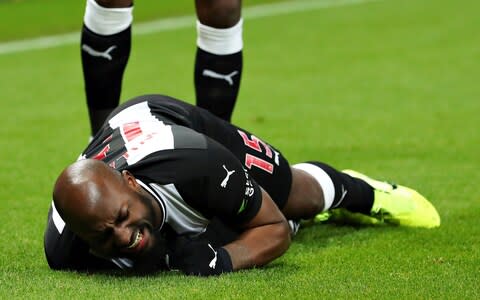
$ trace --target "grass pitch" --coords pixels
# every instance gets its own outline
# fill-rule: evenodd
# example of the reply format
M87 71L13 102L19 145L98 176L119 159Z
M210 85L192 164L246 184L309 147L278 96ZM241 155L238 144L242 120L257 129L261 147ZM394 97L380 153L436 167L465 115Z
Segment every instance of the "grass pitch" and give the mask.
M353 168L377 178L386 178L418 189L432 201L442 216L441 228L433 230L398 228L360 228L329 225L308 227L301 231L286 254L266 267L207 279L165 273L144 277L56 272L49 270L43 255L43 233L52 185L60 171L75 159L86 144L89 135L78 44L69 44L48 49L0 54L1 135L0 164L0 221L0 298L166 298L221 299L228 298L259 299L375 298L380 299L480 299L480 200L478 194L480 136L479 132L480 92L480 41L478 37L480 4L475 1L385 0L297 10L249 18L245 12L245 64L241 90L233 121L251 130L281 149L292 163L310 159L322 160L339 168ZM165 93L194 103L193 64L195 32L193 25L134 37L132 55L124 79L123 100L145 93ZM0 1L0 41L8 41L80 30L84 1L30 0L26 1ZM192 1L151 1L137 2L136 22L194 14ZM307 3L303 0L286 2L293 7ZM247 6L276 1L246 1Z

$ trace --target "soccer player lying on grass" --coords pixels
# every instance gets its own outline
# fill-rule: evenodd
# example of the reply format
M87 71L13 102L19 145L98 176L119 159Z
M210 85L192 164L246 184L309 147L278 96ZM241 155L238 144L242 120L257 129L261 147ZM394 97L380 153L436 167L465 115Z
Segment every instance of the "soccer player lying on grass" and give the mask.
M409 188L377 181L353 171L338 171L324 163L314 162L302 163L291 166L279 151L254 135L223 120L202 109L166 96L156 95L145 95L126 102L114 111L77 161L62 171L55 184L45 237L45 252L50 267L56 269L93 270L117 267L144 272L167 268L180 270L187 274L208 276L267 264L285 253L301 219L328 218L365 224L389 224L430 228L440 226L440 219L434 207L422 196Z

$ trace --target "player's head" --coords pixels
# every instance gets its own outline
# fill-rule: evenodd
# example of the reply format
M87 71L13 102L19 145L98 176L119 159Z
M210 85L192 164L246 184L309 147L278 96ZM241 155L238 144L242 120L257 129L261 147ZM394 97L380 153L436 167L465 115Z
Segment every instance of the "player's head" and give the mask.
M160 225L163 213L154 199L143 190L131 173L127 171L120 172L97 160L87 159L78 161L66 168L59 176L54 186L53 197L55 206L69 228L82 239L88 243L92 251L99 256L108 257L122 256L127 257L141 256L154 246L155 240L152 230Z

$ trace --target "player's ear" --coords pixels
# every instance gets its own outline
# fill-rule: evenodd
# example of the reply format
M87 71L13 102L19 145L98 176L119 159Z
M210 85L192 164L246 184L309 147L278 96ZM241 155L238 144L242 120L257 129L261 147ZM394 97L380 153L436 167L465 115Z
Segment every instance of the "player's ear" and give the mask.
M129 171L125 170L124 169L121 173L124 180L127 185L135 189L138 187L138 184L134 176Z

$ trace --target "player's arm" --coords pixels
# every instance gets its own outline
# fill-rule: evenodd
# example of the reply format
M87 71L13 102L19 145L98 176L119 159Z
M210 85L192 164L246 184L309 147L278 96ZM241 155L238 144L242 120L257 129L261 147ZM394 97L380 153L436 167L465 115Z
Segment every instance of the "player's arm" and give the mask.
M282 255L288 248L290 244L290 230L287 221L268 194L254 183L256 194L249 202L261 201L253 217L247 221L236 226L241 232L235 240L223 246L214 248L214 242L202 239L198 240L184 239L180 238L175 246L171 258L171 267L178 269L189 275L197 275L206 276L219 274L266 264ZM216 217L223 217L223 222L229 222L218 209ZM234 222L236 216L233 214L228 217ZM250 209L256 209L255 204L250 206ZM226 197L224 202L231 202Z
M262 201L260 209L253 219L240 227L244 230L236 240L224 246L230 256L233 270L237 270L251 267L264 265L284 254L290 244L290 230L287 221L276 205L267 193L261 188L261 193Z
M209 141L208 150L191 152L184 158L188 160L188 180L176 185L185 200L199 211L209 216L218 218L229 226L237 229L240 233L236 239L225 245L219 245L212 241L182 239L175 247L175 252L172 257L173 267L179 269L188 274L201 275L214 275L226 272L263 265L273 260L281 255L287 250L290 243L290 233L288 224L284 217L267 192L260 187L250 175L241 162L229 151L214 141Z

